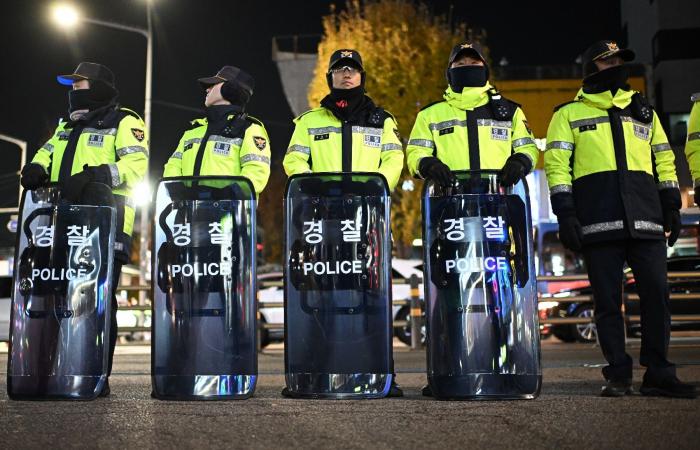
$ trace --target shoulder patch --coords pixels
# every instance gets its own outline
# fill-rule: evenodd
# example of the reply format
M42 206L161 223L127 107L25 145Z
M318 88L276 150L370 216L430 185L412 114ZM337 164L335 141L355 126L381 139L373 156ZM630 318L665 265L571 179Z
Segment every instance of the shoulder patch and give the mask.
M421 108L419 111L422 111L427 109L438 104L442 103L446 103L446 101L444 100L438 100L433 102L432 102Z
M553 110L553 112L555 112L567 105L578 102L578 100L571 100L573 101L569 101L556 106L555 107Z
M137 141L141 142L143 141L145 137L145 133L143 129L137 128L131 128L131 132L133 136Z
M253 136L253 140L256 147L257 148L262 151L263 150L264 150L267 144L267 139L261 136Z

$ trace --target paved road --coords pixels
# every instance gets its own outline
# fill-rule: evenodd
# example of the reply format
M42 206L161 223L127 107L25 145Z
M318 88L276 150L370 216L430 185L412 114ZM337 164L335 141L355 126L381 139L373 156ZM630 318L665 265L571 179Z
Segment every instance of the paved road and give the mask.
M116 356L111 397L90 402L20 402L7 400L4 382L0 387L0 441L3 448L140 447L261 448L442 448L654 448L697 448L700 430L700 400L680 400L649 398L640 396L612 399L598 397L602 359L598 349L588 345L543 342L544 383L541 396L533 401L445 402L422 398L418 391L424 382L425 354L397 347L395 353L398 379L407 394L404 398L367 401L321 401L284 399L278 394L283 384L283 353L279 347L268 350L260 357L260 379L255 397L246 401L226 402L164 402L150 399L149 356L145 347L120 347ZM673 360L682 364L678 371L681 378L700 385L700 343L697 339L674 341L671 352ZM0 370L5 371L7 356L0 354ZM638 387L643 372L638 368L634 373ZM638 354L638 342L629 346L633 355Z

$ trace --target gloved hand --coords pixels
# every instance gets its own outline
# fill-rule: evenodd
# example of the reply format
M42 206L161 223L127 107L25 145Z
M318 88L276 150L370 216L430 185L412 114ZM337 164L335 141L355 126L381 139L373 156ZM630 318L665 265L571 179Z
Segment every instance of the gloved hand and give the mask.
M85 164L82 171L71 176L64 184L62 192L62 196L71 203L78 204L82 201L82 197L83 191L86 185L91 182L97 182L105 184L111 187L111 176L108 165L104 164L99 166L89 166Z
M515 184L527 175L527 173L532 169L532 164L529 158L523 154L514 153L509 157L499 174L500 184L505 187L509 187Z
M423 178L431 180L444 187L452 185L455 179L454 175L446 164L445 164L436 157L425 157L420 160L419 167L419 171Z
M575 215L558 216L559 230L559 236L560 240L564 246L566 248L573 251L580 251L582 247L583 237L582 228L578 219Z
M20 182L23 188L29 190L33 190L46 184L49 178L49 177L45 169L39 163L29 163L24 166L21 172L21 178Z
M668 246L671 247L675 244L679 236L681 227L680 211L676 209L668 209L663 211L664 221L664 230L667 234L667 238Z

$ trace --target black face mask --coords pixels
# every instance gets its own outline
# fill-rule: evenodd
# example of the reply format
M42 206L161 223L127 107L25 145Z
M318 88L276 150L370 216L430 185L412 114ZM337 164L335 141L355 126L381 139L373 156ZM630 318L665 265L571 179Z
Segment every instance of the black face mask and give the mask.
M583 79L583 88L584 92L593 94L604 92L609 90L614 95L617 91L619 89L625 90L629 88L627 81L629 77L629 67L623 63L622 65L611 67L594 73Z
M69 109L69 113L78 110L85 110L92 111L109 105L115 102L118 94L115 89L103 83L96 81L90 81L90 88L86 89L70 90L68 93Z
M321 101L321 105L331 110L338 117L345 120L356 118L371 101L365 95L364 87L361 85L354 88L349 89L331 88L331 93Z
M448 69L448 82L453 91L460 94L465 87L480 87L485 85L488 80L488 70L486 66L468 65L470 66L461 66Z

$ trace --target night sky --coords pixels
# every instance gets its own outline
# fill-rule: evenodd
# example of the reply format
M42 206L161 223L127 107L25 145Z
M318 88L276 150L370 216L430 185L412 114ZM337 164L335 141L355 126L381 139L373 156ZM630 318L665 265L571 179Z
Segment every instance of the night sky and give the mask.
M292 116L280 84L279 73L271 57L272 36L321 33L321 17L327 13L332 2L342 6L345 2L308 1L218 1L152 0L154 7L154 58L151 157L151 174L157 178L191 119L201 116L194 111L166 105L174 104L189 108L201 108L204 96L195 79L199 77L212 75L224 64L236 65L251 73L256 79L255 94L249 106L249 112L263 121L270 135L273 156L279 159L283 155L292 131ZM72 72L78 62L85 60L103 63L114 71L122 105L143 113L146 40L139 35L86 24L69 33L55 27L49 18L50 6L55 2L5 0L0 18L2 72L0 133L28 141L30 158L52 132L67 108L66 88L55 82L56 74ZM464 20L472 27L485 29L493 61L505 56L511 65L533 65L570 63L594 40L605 38L624 40L621 35L619 3L608 0L526 2L427 1L435 13L447 13L451 7L454 20ZM87 17L145 27L145 0L79 1L72 2ZM13 146L0 142L2 161L0 168L0 207L16 205L18 155Z

